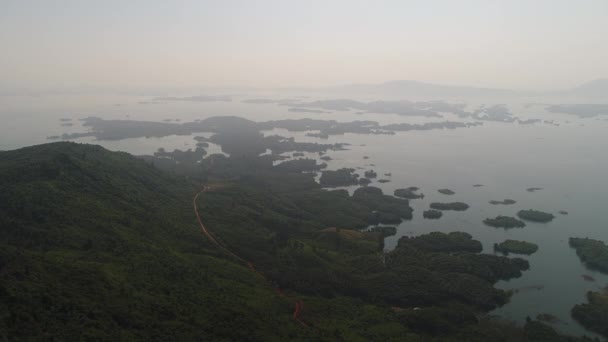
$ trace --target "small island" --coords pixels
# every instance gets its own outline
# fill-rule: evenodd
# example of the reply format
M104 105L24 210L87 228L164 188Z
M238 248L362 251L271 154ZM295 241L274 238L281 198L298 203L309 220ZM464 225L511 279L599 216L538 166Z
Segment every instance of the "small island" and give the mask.
M608 246L603 241L587 238L579 238L571 237L569 240L569 245L575 249L576 253L584 264L590 268L598 270L605 273L608 273Z
M367 185L371 184L372 181L370 179L366 178L360 178L359 181L359 185L363 186L367 186Z
M322 160L327 161L329 161L333 159L329 156L323 156L319 158Z
M500 215L494 218L487 218L483 220L483 224L497 228L503 228L507 229L512 228L522 228L527 225L522 221L512 217Z
M559 214L564 215L568 215L569 214L568 211L562 210L561 211L560 209Z
M543 190L543 188L535 187L529 187L531 188L527 188L526 191L531 192L535 192L541 190Z
M474 184L473 187L479 188L477 187L482 187L485 185L481 184Z
M515 200L509 199L505 199L501 201L497 200L493 200L489 201L490 204L495 205L511 205L517 203Z
M387 183L391 181L388 179L379 179L378 182L381 183Z
M494 244L494 250L502 253L506 255L510 253L530 255L534 253L538 250L538 245L528 242L524 241L514 240L509 239L504 241L499 244Z
M420 194L414 193L420 189L417 187L409 187L407 188L396 189L394 192L394 196L409 199L417 199L424 198L424 194Z
M369 170L364 172L364 177L367 178L375 178L377 177L377 173L373 170Z
M430 210L425 210L423 213L423 218L428 219L437 219L441 218L443 214L441 211L432 209L428 209Z
M530 210L520 210L517 214L517 215L520 219L529 221L536 222L546 223L551 221L554 219L554 215L552 214L536 210L528 209Z
M382 190L379 188L371 186L357 188L352 195L353 200L366 206L373 210L373 215L369 219L369 224L376 224L380 223L387 224L399 224L402 219L410 220L414 216L412 215L413 209L409 206L409 202L406 200L383 194Z
M574 306L571 312L573 318L586 328L603 335L603 336L608 337L608 317L608 289L606 289L596 292L591 291L587 292L587 297L588 303L579 304Z
M430 208L437 210L447 210L460 211L464 211L468 209L469 205L465 203L461 202L456 202L444 203L434 202L430 204Z
M350 168L344 168L333 171L331 170L321 172L322 173L319 181L322 186L329 187L334 187L355 185L359 184L358 177L354 172L354 169Z
M453 195L456 193L450 189L439 189L438 192L445 195Z

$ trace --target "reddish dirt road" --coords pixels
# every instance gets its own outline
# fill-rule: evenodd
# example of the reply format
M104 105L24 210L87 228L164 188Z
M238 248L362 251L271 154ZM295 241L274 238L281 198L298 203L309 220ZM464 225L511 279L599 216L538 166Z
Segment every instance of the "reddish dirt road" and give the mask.
M211 189L212 188L206 186L193 197L193 206L197 219L202 231L208 239L220 249L244 264L253 272L260 276L270 285L270 283L265 276L256 270L253 263L242 258L233 252L217 240L209 230L203 224L198 210L197 201L201 194ZM293 319L303 326L308 328L308 325L299 318L304 306L302 301L288 296L282 292L280 288L276 288L276 291L279 296L295 301L295 307L293 313Z

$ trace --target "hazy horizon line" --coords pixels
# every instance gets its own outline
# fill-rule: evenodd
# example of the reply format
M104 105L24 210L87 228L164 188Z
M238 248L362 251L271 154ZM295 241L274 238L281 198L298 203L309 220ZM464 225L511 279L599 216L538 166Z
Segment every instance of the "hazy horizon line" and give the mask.
M570 90L596 82L606 81L608 84L608 77L599 77L594 79L589 80L570 85L566 87L544 88L523 88L492 86L476 85L448 82L436 82L412 79L392 79L384 81L374 82L344 82L328 84L310 85L305 84L299 85L269 86L239 85L214 85L192 84L188 85L168 84L133 84L129 85L87 84L40 85L36 86L8 84L0 84L0 95L18 95L21 93L47 93L92 92L96 91L107 92L158 91L199 90L229 90L233 91L254 90L258 91L267 90L318 90L358 86L377 86L400 82L430 86L462 88L485 90L510 91L515 92L548 92Z

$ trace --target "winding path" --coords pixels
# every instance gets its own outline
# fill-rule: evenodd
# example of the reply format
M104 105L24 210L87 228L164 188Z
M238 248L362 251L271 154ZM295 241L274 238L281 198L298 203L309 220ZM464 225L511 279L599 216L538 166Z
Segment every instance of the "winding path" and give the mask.
M253 263L244 259L233 252L217 240L209 230L203 224L198 210L197 201L199 196L203 193L213 188L204 185L203 189L196 194L193 199L193 206L197 219L202 231L208 239L220 249L231 256L243 263L253 272L261 276L270 286L270 283L264 275L255 269ZM288 296L282 292L280 288L275 289L279 296L295 301L295 307L293 313L293 319L303 326L308 328L308 325L300 319L300 315L303 309L304 305L301 300Z

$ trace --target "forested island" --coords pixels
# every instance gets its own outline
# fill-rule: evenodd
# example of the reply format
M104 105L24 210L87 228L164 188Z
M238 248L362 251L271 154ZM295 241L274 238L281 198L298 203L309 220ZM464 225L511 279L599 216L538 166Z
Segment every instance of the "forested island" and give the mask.
M107 120L97 117L89 117L82 119L82 126L89 129L88 131L62 134L59 138L66 140L88 137L93 137L99 140L117 140L141 137L163 137L171 135L188 135L201 132L224 133L238 133L259 134L263 131L279 128L297 132L306 132L309 137L327 138L331 135L342 135L346 133L369 134L394 134L398 132L417 130L451 129L472 127L481 123L441 122L433 122L421 124L410 124L406 123L382 125L374 121L337 122L333 120L299 119L289 119L259 122L233 116L217 116L183 123L127 120Z
M522 228L527 225L522 221L512 217L500 215L494 218L487 218L483 220L483 223L489 226L508 229L509 228Z
M377 173L373 170L369 170L364 172L364 177L369 179L374 178L378 177L377 176Z
M605 273L608 273L608 246L603 241L587 238L579 238L571 237L569 240L569 245L576 250L577 254L583 263L591 268L599 270Z
M428 219L437 219L441 218L443 214L441 211L432 209L427 210L423 211L423 218Z
M396 198L392 196L383 194L382 190L376 187L366 186L368 187L362 187L355 190L352 197L354 201L365 205L373 210L370 222L372 224L384 223L389 224L396 223L400 223L402 219L412 219L412 215L413 209L409 206L409 202L407 200Z
M592 291L587 292L587 303L579 304L573 307L571 312L573 318L586 328L592 331L594 331L608 338L608 288L603 288L605 289L596 292Z
M409 199L415 199L424 198L424 194L419 194L415 193L420 189L417 187L410 187L406 188L396 189L394 192L394 196Z
M455 192L449 189L439 189L438 192L445 195L454 195L455 193Z
M520 219L535 222L547 223L553 220L555 216L552 214L536 210L528 209L530 210L522 210L518 211L517 215Z
M358 175L354 173L355 170L351 168L341 168L343 169L323 171L320 178L320 184L326 187L334 187L355 185L359 184Z
M434 202L430 204L430 208L432 209L439 210L447 210L460 211L464 211L468 209L469 205L465 203L461 202L456 202L444 203Z
M524 254L529 255L535 253L538 249L538 245L528 242L524 241L514 240L508 239L498 244L494 244L495 251L500 252L504 254L512 253L519 254Z
M370 179L366 178L359 178L358 183L358 184L362 186L366 186L372 183L372 181Z

